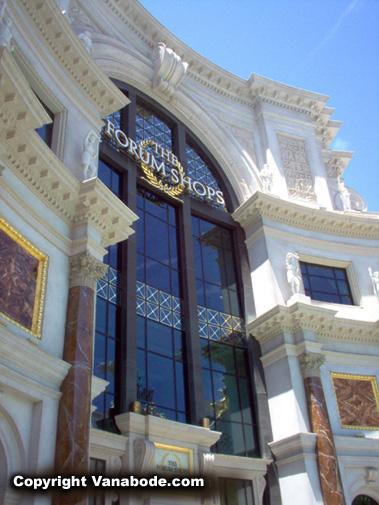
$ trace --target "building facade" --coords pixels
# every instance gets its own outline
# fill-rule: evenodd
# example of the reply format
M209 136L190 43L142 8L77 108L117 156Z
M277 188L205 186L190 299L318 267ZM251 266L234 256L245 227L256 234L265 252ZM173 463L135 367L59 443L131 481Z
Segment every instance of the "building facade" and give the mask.
M363 197L344 184L342 175L353 153L328 149L341 123L332 119L326 96L288 86L253 73L248 80L237 78L196 53L169 32L135 0L13 0L0 6L0 163L0 504L140 504L291 505L300 501L306 505L371 505L379 502L379 214L367 212ZM132 493L117 487L102 488L98 493L35 491L15 485L14 476L78 476L90 473L120 479L133 475L198 476L214 482L210 491Z

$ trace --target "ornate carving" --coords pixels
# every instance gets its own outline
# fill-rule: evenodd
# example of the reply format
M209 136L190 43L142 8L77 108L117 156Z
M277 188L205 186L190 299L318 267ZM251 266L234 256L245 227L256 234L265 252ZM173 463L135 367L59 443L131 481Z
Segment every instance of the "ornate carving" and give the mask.
M98 152L98 147L99 139L97 134L92 130L90 130L85 138L83 145L83 151L81 159L81 163L83 174L83 180L87 180L91 178L96 177L97 173L97 163L96 163Z
M109 458L108 469L108 473L112 475L117 475L120 473L122 466L122 461L120 457L118 456L112 456Z
M155 447L153 442L147 440L141 439L135 440L133 445L134 455L134 461L136 473L140 475L147 475L151 474L154 470L154 463Z
M92 49L93 51L92 42L91 36L89 31L84 31L78 35L79 41L80 39L82 43L85 48L90 55L92 55Z
M104 276L107 270L108 266L94 257L87 251L70 257L70 288L76 286L86 286L96 290L96 284L98 279Z
M374 294L379 298L379 271L377 271L373 272L370 266L368 269L372 283L373 287Z
M300 271L298 259L299 259L298 255L290 252L288 252L286 257L287 277L288 282L291 288L292 294L299 294L302 286L302 279Z
M5 17L6 0L2 0L0 7L0 46L6 46L10 52L15 48L11 40L12 36L10 29L11 24L12 26L12 21L6 15Z
M337 209L344 210L352 210L360 212L363 212L367 210L367 205L363 197L355 190L349 187L345 186L342 181L343 189L341 186L341 190L345 192L344 196L347 200L347 205L349 205L348 199L347 195L349 195L350 201L350 209L345 208L342 195L339 190L335 195L334 202ZM338 182L340 179L338 176Z
M254 503L257 505L263 505L263 496L266 485L266 479L262 476L257 476L253 478L253 483Z
M270 167L269 164L265 164L263 169L260 171L260 175L262 182L264 192L270 192L272 191L273 181L273 172Z
M350 210L352 209L351 200L351 196L349 191L340 177L338 177L338 189L340 197L343 207L344 210Z
M159 42L155 47L152 53L152 58L154 65L154 72L152 82L153 89L160 91L165 96L167 100L170 100L174 95L186 72L188 67L188 63L182 61L180 57L171 49L167 48L163 42Z
M320 377L320 369L325 361L325 356L321 354L310 352L306 352L299 356L299 362L302 373L304 378L311 377Z
M300 199L312 202L317 202L316 198L313 179L307 155L305 140L299 140L277 134L285 176L290 198Z
M101 33L99 27L93 23L85 12L81 9L77 7L70 5L69 12L65 15L70 24L76 27L84 27L88 28L92 32Z

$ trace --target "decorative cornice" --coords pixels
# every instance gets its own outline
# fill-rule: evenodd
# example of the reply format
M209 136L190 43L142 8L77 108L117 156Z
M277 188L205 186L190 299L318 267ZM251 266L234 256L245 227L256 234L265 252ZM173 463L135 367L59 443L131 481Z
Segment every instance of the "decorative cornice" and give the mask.
M298 357L298 358L302 374L304 379L310 377L320 377L320 367L324 364L325 360L325 356L319 353L311 352L305 352Z
M379 214L375 213L362 213L355 211L348 212L336 211L329 211L299 204L280 199L274 196L256 192L233 213L233 217L245 229L252 227L260 218L265 218L291 226L323 233L346 236L347 237L356 237L370 239L379 239Z
M86 252L80 253L70 257L70 274L69 278L70 282L70 288L77 286L87 286L95 291L97 280L104 276L107 270L108 266L93 256L87 251Z
M183 445L190 444L190 446L196 444L204 448L209 448L219 440L221 433L206 428L193 425L185 425L178 422L160 418L150 415L145 416L131 412L121 414L115 417L117 426L122 434L128 436L132 433L141 437L146 437L150 440L158 440L164 444L166 439L169 444Z
M121 108L129 102L125 95L121 93L118 89L96 64L73 31L70 25L54 0L19 0L19 5L23 5L23 11L36 31L69 78L74 81L84 95L100 113L101 118Z
M12 141L3 142L7 152L5 160L9 168L56 214L67 223L74 227L87 223L94 227L101 235L103 248L125 239L134 232L130 227L138 217L125 205L96 177L80 183L66 168L39 137L37 133L32 131L24 138L20 136Z
M309 458L316 459L315 450L317 435L313 433L298 433L287 438L272 442L268 445L275 456L277 465L293 464L296 460Z
M1 107L0 118L1 129L0 138L13 138L17 132L38 128L46 123L50 123L51 120L32 91L28 83L15 62L12 56L6 47L0 47L0 74L1 84L0 103Z
M221 477L244 479L251 480L255 477L266 475L268 466L272 463L272 459L250 458L246 458L238 456L219 454L214 454L213 470L212 472L214 476Z
M348 343L375 345L379 345L379 319L375 320L353 319L338 316L338 309L321 307L313 304L298 302L288 306L278 305L272 309L253 320L247 324L247 328L250 334L254 336L259 342L262 345L284 332L288 332L295 333L301 330L307 330L316 332L318 339L324 339L342 341ZM362 311L359 314L364 316L364 312L359 307L350 307L350 311Z

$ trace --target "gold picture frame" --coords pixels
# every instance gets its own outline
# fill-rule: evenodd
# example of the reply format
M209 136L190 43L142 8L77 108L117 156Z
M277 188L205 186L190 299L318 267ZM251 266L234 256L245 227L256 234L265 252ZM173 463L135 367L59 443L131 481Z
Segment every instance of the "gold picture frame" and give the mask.
M376 376L371 376L331 372L332 381L341 427L345 429L366 430L379 430L379 390ZM346 381L347 389L345 393L338 389L338 384L334 379L341 379ZM363 422L362 415L359 415L364 411L366 415L369 411L368 419L373 418L376 422L369 421ZM365 390L364 394L360 393L357 388L360 384ZM355 388L352 381L356 381ZM350 416L350 423L346 422ZM371 390L368 385L371 384ZM376 408L376 412L372 413Z
M1 279L0 296L0 315L5 319L40 340L47 273L48 257L33 244L23 236L0 215L0 275Z

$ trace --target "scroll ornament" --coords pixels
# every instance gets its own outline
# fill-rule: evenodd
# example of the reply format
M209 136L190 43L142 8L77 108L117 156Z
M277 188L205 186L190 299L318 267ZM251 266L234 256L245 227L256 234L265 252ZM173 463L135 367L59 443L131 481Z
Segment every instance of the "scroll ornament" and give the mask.
M154 65L154 70L152 84L153 89L162 93L168 101L175 95L176 90L182 81L186 72L188 67L188 63L182 61L180 57L171 49L166 47L166 46L163 42L159 42L155 47L152 53L152 58Z

